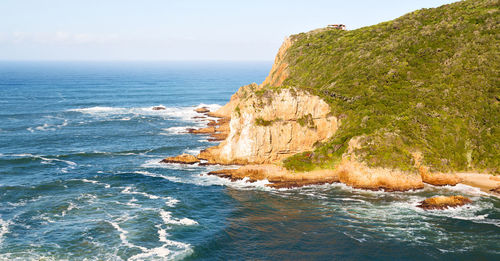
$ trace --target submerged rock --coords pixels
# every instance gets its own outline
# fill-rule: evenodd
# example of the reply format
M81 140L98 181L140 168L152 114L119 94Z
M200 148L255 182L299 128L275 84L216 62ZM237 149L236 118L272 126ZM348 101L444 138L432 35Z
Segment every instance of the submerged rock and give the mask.
M177 163L188 164L192 164L200 162L201 161L194 156L189 154L183 154L181 155L172 157L168 157L159 162L164 163Z
M425 210L439 210L461 206L468 204L472 202L469 198L462 196L458 195L460 196L439 196L433 197L426 199L419 203L421 204L416 207L419 207Z

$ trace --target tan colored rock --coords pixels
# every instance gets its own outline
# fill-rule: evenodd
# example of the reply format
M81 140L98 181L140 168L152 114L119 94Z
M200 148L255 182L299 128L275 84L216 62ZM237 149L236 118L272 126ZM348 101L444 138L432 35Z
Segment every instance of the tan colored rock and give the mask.
M244 100L248 96L253 93L257 90L261 88L260 86L255 83L254 83L240 87L238 91L234 94L231 97L229 102L217 110L218 111L208 113L207 115L212 117L225 118L230 118L235 109L242 100Z
M439 210L461 206L468 204L472 202L470 199L463 196L435 196L437 197L432 197L425 200L421 202L418 206L419 207L424 209L425 210L434 210L438 209Z
M337 168L340 182L345 184L354 188L373 190L396 191L405 191L419 189L424 187L421 176L417 173L403 172L398 170L394 170L382 168L372 168L368 167L364 164L352 159L344 159Z
M461 180L456 174L450 173L431 173L427 168L420 166L419 171L422 177L423 182L429 184L437 186L442 186L449 185L454 186L459 183L461 182Z
M229 126L230 131L228 137L219 146L210 148L202 152L199 157L207 160L211 163L228 164L261 164L276 163L291 155L312 149L314 144L328 140L337 130L339 123L336 117L330 115L330 108L328 104L318 97L299 90L291 89L284 89L279 91L268 91L260 96L255 93L248 93L245 99L240 99L240 103L236 105L231 115ZM259 120L265 124L258 124Z
M282 82L289 76L288 69L288 64L285 60L286 53L289 48L294 44L291 38L286 38L279 50L274 63L269 74L265 80L262 84L264 86L272 86L276 87L281 86Z
M197 134L208 134L215 133L215 128L213 127L205 127L207 128L193 129L187 129L188 133Z
M198 113L207 113L211 111L206 107L202 107L200 108L196 108L194 111Z
M303 186L307 185L326 184L334 183L339 181L337 174L334 170L320 170L308 172L303 172L293 173L280 166L268 164L262 165L248 165L241 167L238 169L229 169L210 172L207 174L231 179L232 181L241 180L247 177L249 182L254 182L260 180L267 180L271 183L266 186L276 188L290 188Z
M495 181L500 182L500 176L494 176L492 175L488 178L491 180Z
M211 134L209 139L207 140L212 141L221 141L225 140L228 136L228 134L226 133L215 133Z
M181 155L172 157L168 157L159 162L164 163L177 163L188 164L192 164L200 162L201 161L194 156L189 154L183 154Z
M498 194L500 194L500 186L492 189L490 189L490 192Z

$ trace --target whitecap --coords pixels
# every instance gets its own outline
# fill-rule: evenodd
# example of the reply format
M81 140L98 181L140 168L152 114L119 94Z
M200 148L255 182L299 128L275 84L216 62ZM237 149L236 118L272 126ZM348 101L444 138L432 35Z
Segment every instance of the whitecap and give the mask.
M143 260L148 258L155 257L163 259L173 259L183 254L187 254L192 252L189 244L168 240L166 230L162 229L160 225L158 225L159 242L165 243L162 246L154 248L149 249L145 247L133 244L128 240L127 236L129 232L122 228L117 222L113 221L107 221L114 228L119 232L119 236L121 241L124 246L131 248L138 248L143 252L130 257L128 260ZM167 247L172 246L179 250L174 252Z
M1 218L0 219L0 244L2 243L4 239L4 235L8 233L9 233L9 226L11 225L11 221L6 221Z
M188 127L186 126L182 126L180 127L172 127L161 129L166 132L163 132L159 134L161 135L173 135L184 134L188 134Z
M160 199L161 197L155 195L149 194L144 192L132 191L133 188L129 186L127 186L120 192L126 194L131 194L140 195L146 197L150 199Z
M162 220L163 220L164 224L171 225L183 225L187 226L196 225L198 224L198 222L188 218L184 218L178 219L172 217L171 212L166 211L162 209L161 209L159 213Z

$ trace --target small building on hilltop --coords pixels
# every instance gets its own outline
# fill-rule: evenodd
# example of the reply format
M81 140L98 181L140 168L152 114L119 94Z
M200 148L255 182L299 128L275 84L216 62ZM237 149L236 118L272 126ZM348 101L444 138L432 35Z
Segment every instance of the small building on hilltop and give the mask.
M331 24L326 27L336 29L342 30L346 30L346 26L343 24Z

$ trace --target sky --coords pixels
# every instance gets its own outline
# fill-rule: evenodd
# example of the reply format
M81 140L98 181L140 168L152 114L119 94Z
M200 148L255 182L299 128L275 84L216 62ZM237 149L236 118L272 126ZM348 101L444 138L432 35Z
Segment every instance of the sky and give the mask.
M416 1L398 0L299 0L258 0L246 1L224 0L27 0L0 0L0 60L106 60L111 61L122 60L159 61L182 60L252 60L269 61L273 59L284 38L290 35L311 30L335 23L345 24L350 30L391 20L414 10L435 7L454 2L453 0L420 0Z

